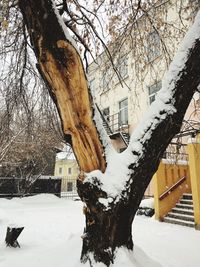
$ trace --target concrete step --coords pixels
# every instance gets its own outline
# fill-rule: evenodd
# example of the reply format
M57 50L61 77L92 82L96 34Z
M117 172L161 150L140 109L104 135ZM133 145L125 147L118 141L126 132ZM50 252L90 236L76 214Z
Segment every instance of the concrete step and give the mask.
M182 199L185 199L192 200L192 194L186 193L184 193L182 197Z
M175 207L175 208L179 208L184 209L193 210L193 205L188 204L190 205L186 204L177 203Z
M176 208L173 208L171 212L176 213L188 215L194 216L194 214L193 210L179 208L175 207Z
M164 222L175 224L182 225L182 226L195 227L195 223L193 222L180 220L180 219L171 218L166 216L164 219Z
M167 215L167 217L168 217L181 220L183 221L187 221L194 222L194 216L192 215L182 214L171 212L170 211Z
M180 204L193 205L193 200L185 199L181 199L180 202Z

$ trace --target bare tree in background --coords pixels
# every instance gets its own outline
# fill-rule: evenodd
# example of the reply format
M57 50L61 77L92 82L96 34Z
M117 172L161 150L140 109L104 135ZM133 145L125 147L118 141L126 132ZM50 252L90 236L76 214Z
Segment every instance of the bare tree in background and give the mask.
M35 64L33 51L27 39L27 34L17 5L17 1L0 1L0 58L1 62L0 71L0 161L0 176L14 176L19 178L30 179L33 175L46 174L53 175L55 156L56 152L63 147L64 141L57 112L50 98L46 87L39 77Z
M30 37L30 45L27 37L27 33L22 21L18 22L25 37L27 45L33 47L37 62L37 67L48 88L60 115L62 126L66 141L71 144L79 164L81 172L78 182L78 192L85 205L86 226L83 238L83 245L81 258L82 262L89 262L92 267L93 261L102 262L107 266L114 262L116 249L123 246L132 251L133 246L131 225L145 190L157 168L163 153L174 135L179 132L185 112L200 81L199 65L200 61L200 29L199 16L195 25L190 32L190 47L185 44L185 48L180 51L178 57L182 59L182 63L177 65L177 60L169 66L169 72L164 81L160 96L152 107L146 118L132 136L127 150L121 154L114 152L103 128L97 111L94 106L88 85L81 57L74 41L67 32L68 28L75 36L75 40L80 43L86 52L90 52L90 43L92 39L99 40L106 50L111 61L112 57L102 40L102 36L98 32L100 25L96 27L93 20L99 20L98 11L103 8L109 19L109 32L117 33L117 37L121 36L120 28L125 29L126 34L132 25L132 31L140 16L144 16L151 21L155 1L93 1L93 9L87 10L88 0L85 5L81 5L77 0L62 1L40 0L19 0L19 6ZM116 182L120 178L121 186L116 189ZM128 17L123 17L122 14L128 14ZM24 88L23 94L28 93ZM153 106L157 108L153 113ZM17 6L13 2L15 10ZM87 62L85 53L86 66ZM20 14L16 12L12 14Z

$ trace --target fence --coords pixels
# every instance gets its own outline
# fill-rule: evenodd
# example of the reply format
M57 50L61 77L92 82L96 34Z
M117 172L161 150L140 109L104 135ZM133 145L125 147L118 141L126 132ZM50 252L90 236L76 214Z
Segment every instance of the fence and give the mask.
M70 176L68 177L64 177L62 178L61 193L61 197L69 198L70 199L78 199L77 187L76 184L77 177Z
M34 195L43 193L54 194L60 197L61 195L61 178L56 177L52 176L43 176L37 179L35 178L37 177L32 177L32 179L19 178L13 177L0 177L0 197L10 198L14 197L18 197Z

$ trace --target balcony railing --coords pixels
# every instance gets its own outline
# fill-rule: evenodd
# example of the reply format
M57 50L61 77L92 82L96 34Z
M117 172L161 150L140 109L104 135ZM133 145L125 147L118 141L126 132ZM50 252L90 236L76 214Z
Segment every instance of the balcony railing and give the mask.
M126 123L124 123L121 121L120 112L118 112L116 113L111 115L106 118L108 124L110 128L113 133L120 132L127 132L128 134L128 122Z
M129 127L128 123L123 123L122 120L122 113L120 112L118 112L109 116L104 115L102 111L99 108L97 104L96 106L100 114L103 121L103 125L106 130L107 134L109 135L111 139L115 139L116 137L120 137L124 142L126 146L128 146L129 140Z

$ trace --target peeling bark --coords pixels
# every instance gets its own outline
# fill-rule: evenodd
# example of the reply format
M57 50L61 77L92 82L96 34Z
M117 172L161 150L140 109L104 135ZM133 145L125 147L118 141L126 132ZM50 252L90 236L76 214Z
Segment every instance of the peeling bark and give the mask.
M56 16L51 1L47 1L41 0L33 1L20 0L19 5L29 32L31 40L38 62L38 68L49 89L51 95L58 109L62 123L64 135L71 136L72 146L81 170L87 172L98 169L104 172L106 164L104 158L103 147L93 120L92 119L93 115L92 100L88 88L87 80L85 74L82 62L77 51L66 37Z

